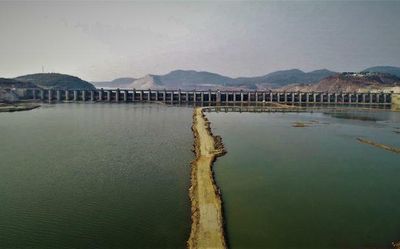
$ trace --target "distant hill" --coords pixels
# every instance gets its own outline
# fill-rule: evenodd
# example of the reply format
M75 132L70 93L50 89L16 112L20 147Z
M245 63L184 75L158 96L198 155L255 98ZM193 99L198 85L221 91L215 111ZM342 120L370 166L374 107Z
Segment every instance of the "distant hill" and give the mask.
M0 103L5 102L14 102L19 100L24 97L24 89L29 88L39 88L34 84L29 82L25 82L13 79L4 78L0 78Z
M210 72L189 70L176 70L164 75L147 75L144 77L136 80L128 87L139 89L146 89L150 88L155 89L160 89L164 88L171 89L175 88L188 89L238 89L250 89L265 88L267 89L279 87L294 83L317 83L323 78L336 74L337 73L324 69L306 73L298 69L292 69L290 70L278 71L263 76L251 77L245 77L233 78Z
M0 88L6 89L19 88L36 88L38 87L34 84L30 82L26 82L13 79L4 78L0 78Z
M47 89L85 89L90 90L95 88L92 84L77 77L63 74L53 73L40 73L36 74L21 76L14 79L25 82L29 82L33 83L38 86Z
M121 77L123 78L118 78L113 80L112 83L119 84L128 84L132 83L135 79L136 78L128 77Z
M299 91L308 92L312 91L321 92L360 92L382 90L393 87L400 86L400 78L394 75L383 73L378 73L362 72L360 73L343 73L332 76L322 79L319 83L315 84L298 84L286 86L279 89L279 90L284 91Z
M167 86L161 84L159 78L155 75L147 75L143 77L135 80L132 84L129 85L129 88L144 89L156 89L171 88Z
M289 70L285 70L273 72L266 75L257 77L240 78L236 79L242 83L253 84L258 85L258 88L263 88L268 89L280 87L291 84L302 83L306 83L310 84L319 82L323 78L337 74L336 72L330 71L326 69L317 70L309 72L304 72L298 69L291 69Z
M400 69L399 67L387 66L374 66L376 67L371 67L364 70L362 71L365 72L374 72L385 73L394 75L398 77L400 77Z
M134 81L130 86L131 88L142 89L154 88L155 89L164 89L162 88L171 89L209 89L220 88L224 86L234 86L235 80L232 78L214 73L206 72L202 72L191 70L176 70L164 75L147 75Z
M368 68L357 74L351 73L339 73L324 69L307 72L297 69L282 70L269 73L261 76L249 77L239 77L235 78L211 72L190 70L175 70L163 75L155 75L149 74L141 78L123 77L110 81L94 82L92 84L77 77L63 74L51 73L43 73L21 76L13 79L20 82L31 83L43 88L62 89L94 89L95 85L99 88L125 88L148 89L176 89L191 90L195 89L202 90L215 89L234 90L256 89L260 90L281 89L317 90L317 89L333 91L335 90L368 89L375 89L386 87L387 84L392 85L396 85L400 76L400 68L389 66L377 66Z
M111 81L94 82L90 82L93 84L97 87L100 88L104 87L117 88L126 88L136 80L135 78L129 77L121 77L123 78L118 78Z
M229 86L234 85L234 79L229 77L214 73L201 71L201 72L196 71L192 70L176 70L164 75L153 75L156 83L160 85L165 86L168 88L188 88L192 89L197 88L206 88L214 85L225 86Z

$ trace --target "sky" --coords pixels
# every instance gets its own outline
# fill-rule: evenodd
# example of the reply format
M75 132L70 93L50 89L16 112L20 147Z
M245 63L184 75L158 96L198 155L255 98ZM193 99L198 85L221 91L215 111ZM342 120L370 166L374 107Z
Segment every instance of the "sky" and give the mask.
M256 2L246 1L164 1L160 2L148 1L110 2L84 1L27 1L0 1L0 77L14 77L30 73L45 72L57 72L75 75L89 81L111 80L120 77L141 77L147 74L164 74L176 69L209 71L233 77L263 75L273 71L296 68L308 71L324 68L336 71L359 71L371 66L382 65L400 66L400 1L260 1Z

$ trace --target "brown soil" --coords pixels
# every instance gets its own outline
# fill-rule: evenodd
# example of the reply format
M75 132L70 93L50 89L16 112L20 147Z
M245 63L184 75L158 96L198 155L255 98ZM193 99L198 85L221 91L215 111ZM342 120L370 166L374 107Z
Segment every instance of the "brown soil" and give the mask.
M201 108L196 108L193 115L193 124L192 128L195 139L194 147L195 149L196 159L192 162L191 183L189 194L191 200L192 206L191 210L192 214L192 222L191 233L187 243L188 248L192 249L197 248L227 248L223 228L222 203L220 192L213 177L212 164L218 156L226 154L220 136L213 136L208 121L205 117Z

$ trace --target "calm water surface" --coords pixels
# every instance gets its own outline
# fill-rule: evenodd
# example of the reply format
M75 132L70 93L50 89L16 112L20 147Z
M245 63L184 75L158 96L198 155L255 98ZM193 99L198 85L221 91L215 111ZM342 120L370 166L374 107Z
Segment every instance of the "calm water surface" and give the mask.
M225 156L218 159L215 165L217 182L222 192L230 247L234 249L241 248L391 248L391 242L400 239L400 155L360 143L355 138L362 137L382 143L400 147L400 134L395 132L400 130L400 113L382 112L351 112L334 114L312 113L208 113L214 134L221 135L228 152ZM296 121L311 122L312 126L304 128L291 127Z
M29 112L9 113L0 113L0 248L184 248L190 231L190 206L188 195L193 138L190 128L192 119L192 109L181 107L167 107L158 105L106 104L57 104L43 107Z
M58 104L27 112L0 114L0 248L184 248L190 229L190 205L187 192L190 178L189 163L192 159L191 108L155 105L109 104ZM214 132L222 136L229 153L216 161L216 180L222 191L227 223L228 238L231 248L389 248L391 241L400 239L400 155L357 142L356 138L361 137L400 147L400 113L382 112L356 112L320 113L208 113ZM293 122L307 122L311 127L293 128Z

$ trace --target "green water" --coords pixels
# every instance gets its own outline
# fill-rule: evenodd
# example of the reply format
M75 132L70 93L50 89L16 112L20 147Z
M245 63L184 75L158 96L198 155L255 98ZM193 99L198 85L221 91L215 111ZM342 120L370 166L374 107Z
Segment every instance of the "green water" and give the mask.
M190 231L190 206L188 194L193 137L190 129L192 108L155 105L111 104L57 104L26 112L0 114L0 248L36 249L61 248L184 248ZM382 111L366 112L354 111L330 113L208 113L214 133L221 135L229 153L218 159L215 166L217 182L223 194L229 248L389 248L391 241L400 240L400 155L357 142L356 138L361 137L400 148L400 114ZM305 122L311 127L293 128L293 122Z
M190 162L193 157L192 149L193 137L190 129L192 118L192 109L181 107L168 107L157 105L109 104L58 104L46 106L32 111L15 113L0 113L0 248L36 249L59 248L184 248L190 231L190 204L187 193L190 182Z
M400 147L400 135L394 131L400 131L400 113L380 112L349 112L330 115L319 113L207 113L214 133L222 136L228 153L217 160L215 167L217 183L221 189L224 205L227 231L230 248L391 248L391 242L400 240L400 155L358 142L355 137L362 137L382 143ZM311 127L295 128L291 124L298 121L310 122Z

